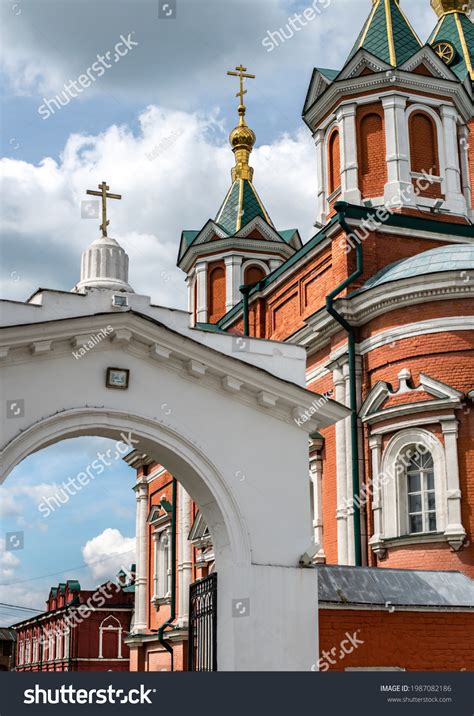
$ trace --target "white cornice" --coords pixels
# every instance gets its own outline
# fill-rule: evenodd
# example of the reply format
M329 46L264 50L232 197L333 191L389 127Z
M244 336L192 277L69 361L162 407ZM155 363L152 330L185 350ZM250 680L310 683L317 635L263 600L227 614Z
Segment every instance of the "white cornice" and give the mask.
M146 361L156 361L154 347L158 345L160 364L175 372L179 372L184 380L194 381L199 380L202 385L214 390L227 392L225 379L230 377L233 386L241 385L238 390L232 389L232 397L263 412L271 410L272 416L284 421L294 423L294 412L302 413L310 409L315 399L315 394L291 382L278 378L261 368L192 340L142 316L128 312L94 316L86 316L42 323L3 328L1 338L3 345L7 345L10 349L3 363L32 363L51 359L51 354L32 355L30 347L38 339L51 341L51 349L56 357L63 355L71 355L71 343L77 334L93 333L107 322L116 331L126 329L130 334L130 340L121 347L124 352ZM347 416L347 409L332 401L328 401L319 409L315 418L307 421L303 429L312 432ZM116 349L115 345L110 338L106 338L94 347L94 351L106 351ZM191 368L202 365L203 370L197 372Z
M295 253L295 249L291 246L282 240L276 241L270 238L259 240L234 236L218 239L203 243L193 244L188 250L183 258L179 263L179 267L186 273L190 270L196 260L201 256L212 254L212 259L214 260L214 252L219 251L219 254L232 253L260 252L266 255L277 255L287 259Z
M371 95L372 99L396 93L419 92L425 92L439 96L449 97L456 106L465 121L470 121L473 111L473 103L465 88L461 83L391 68L389 76L386 70L374 74L366 75L335 81L328 89L319 100L306 110L304 118L313 130L318 127L323 118L332 111L335 104L341 99L351 101L350 95L367 92L379 88L379 92ZM354 97L352 101L358 101Z
M350 298L338 299L337 306L339 313L354 326L360 326L377 317L397 308L443 300L470 298L474 295L474 270L465 271L465 277L461 277L459 272L454 271L413 277L375 286ZM322 307L318 312L306 320L306 326L291 336L291 342L306 347L309 353L317 352L329 342L331 337L340 330L340 326ZM471 317L449 318L452 327L454 321L462 326L460 330L472 329ZM404 337L407 326L398 326L385 333L400 339ZM382 334L378 334L369 341L380 341ZM455 330L447 326L437 330Z

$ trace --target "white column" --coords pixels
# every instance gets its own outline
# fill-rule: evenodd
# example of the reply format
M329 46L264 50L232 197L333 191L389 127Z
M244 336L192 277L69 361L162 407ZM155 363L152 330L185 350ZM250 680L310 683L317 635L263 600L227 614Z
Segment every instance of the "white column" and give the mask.
M326 200L326 178L327 174L325 170L325 166L327 162L324 151L324 130L317 130L313 136L316 150L316 176L317 196L316 219L316 223L323 226L326 222L327 207Z
M447 514L445 534L448 538L450 545L456 550L460 548L466 536L466 532L461 521L461 494L459 476L458 451L457 447L458 431L458 421L453 419L441 422L444 437L446 461Z
M347 564L351 565L355 565L355 544L354 521L353 485L352 474L352 464L353 460L352 449L352 426L351 417L344 418L344 422L346 441L346 489L347 519L346 523L347 535ZM348 408L350 405L350 386L349 365L347 361L343 367L343 373L345 384L345 396L344 403Z
M184 488L179 483L178 492L178 506L179 510L178 523L178 551L180 558L178 569L178 591L179 595L178 606L178 617L177 622L179 626L184 628L188 626L189 618L189 589L192 579L192 546L188 539L188 535L191 528L191 498Z
M467 207L470 208L472 204L471 189L471 185L469 163L469 153L470 131L466 124L459 127L459 135L460 157L461 168L462 190L464 196L467 204Z
M387 171L388 180L384 192L384 202L392 207L403 202L403 205L415 205L411 175L409 146L408 123L406 117L406 98L401 95L395 94L382 98L382 103L384 110L386 151Z
M348 564L347 527L347 514L346 497L347 493L346 476L346 437L345 420L340 420L335 426L336 452L336 493L337 507L336 511L337 525L338 555L338 564ZM345 383L341 368L337 365L333 371L333 381L335 388L335 400L345 405Z
M458 134L457 129L458 115L457 111L453 106L447 105L441 105L441 112L443 127L445 168L445 182L446 206L454 213L466 215L467 211L466 202L461 190L461 174L459 157ZM440 146L439 151L443 150Z
M148 500L148 486L145 478L141 477L133 488L136 495L136 569L135 592L135 609L134 632L141 632L147 629L147 526Z
M203 261L196 264L195 268L197 284L197 303L196 318L197 322L206 323L208 318L208 288L207 281L208 267L207 262Z
M372 475L372 502L373 524L373 534L370 540L370 544L374 552L379 554L383 546L383 538L384 534L383 523L383 515L382 492L380 482L381 461L382 449L382 435L370 436L369 443L369 447L371 451Z
M327 560L324 551L323 532L322 486L322 465L321 450L324 442L322 437L312 437L310 440L310 480L312 484L312 496L313 500L312 507L312 522L315 545L319 545L320 549L313 561L316 563L323 563Z
M226 311L230 310L240 301L241 297L239 288L243 281L241 274L241 270L243 257L239 255L225 256L226 288Z
M341 170L341 200L356 204L361 204L361 193L359 189L358 162L357 147L356 124L356 115L357 105L353 102L352 104L342 105L339 109L336 116L339 127Z

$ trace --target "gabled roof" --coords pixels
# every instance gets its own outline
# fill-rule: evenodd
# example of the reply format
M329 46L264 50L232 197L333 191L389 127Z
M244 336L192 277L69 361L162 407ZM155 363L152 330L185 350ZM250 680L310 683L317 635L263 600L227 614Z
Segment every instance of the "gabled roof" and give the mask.
M451 44L454 48L455 54L452 60L449 64L450 69L454 72L461 81L464 81L467 75L474 82L474 24L465 13L457 12L452 12L444 15L440 18L435 28L428 41L431 46L436 47L439 43L446 42Z
M225 229L228 234L232 235L236 233L244 226L257 216L261 216L269 225L274 226L258 195L256 190L251 181L247 179L236 179L231 186L229 191L215 218L215 222Z
M399 4L399 0L374 0L373 8L357 39L348 59L352 57L360 48L364 48L377 57L394 66L398 66L420 49L421 43Z

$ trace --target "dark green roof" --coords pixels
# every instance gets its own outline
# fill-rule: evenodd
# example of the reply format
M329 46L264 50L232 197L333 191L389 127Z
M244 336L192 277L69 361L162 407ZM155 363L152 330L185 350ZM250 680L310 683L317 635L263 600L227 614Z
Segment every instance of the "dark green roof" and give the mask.
M331 81L335 80L338 75L340 72L340 70L336 70L317 67L316 70L326 78Z
M242 228L258 216L265 220L269 225L273 225L252 183L246 179L236 179L233 183L224 201L217 214L215 221L230 235L234 235Z
M469 238L474 238L474 226L470 224L449 223L429 218L416 217L408 215L391 213L385 224L396 228L401 228L432 232ZM294 265L299 263L304 256L320 243L327 238L327 232L335 224L339 222L339 215L337 214L331 218L330 222L297 251L285 262L269 274L250 291L249 296L264 289ZM340 202L344 212L346 219L368 220L372 217L377 218L377 209L364 207ZM242 311L242 300L219 320L216 325L219 329Z
M468 74L474 82L474 24L465 13L450 13L441 17L427 43L433 46L442 41L451 43L454 47L456 52L453 62L449 65L451 70L463 81Z
M402 64L417 52L421 48L421 43L399 5L398 0L376 0L371 12L350 54L349 59L362 47L383 61L394 66L398 66Z
M297 232L299 230L295 229L290 229L288 230L278 231L278 233L283 240L287 243L290 243L291 240Z

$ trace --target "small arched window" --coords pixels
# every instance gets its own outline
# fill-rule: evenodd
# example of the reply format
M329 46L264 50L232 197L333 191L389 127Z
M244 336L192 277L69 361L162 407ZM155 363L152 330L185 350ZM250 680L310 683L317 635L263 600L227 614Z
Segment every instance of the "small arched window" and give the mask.
M111 615L103 620L99 628L99 658L110 659L121 658L122 654L121 648L122 640L122 626L119 620L115 617Z
M411 161L411 171L420 174L425 173L429 175L439 176L440 172L437 131L433 118L426 113L420 111L416 111L411 114L409 122L410 151Z
M159 533L155 533L155 559L154 582L154 600L166 600L170 597L171 591L171 566L170 543L170 537L168 529Z
M338 130L333 130L330 136L328 144L328 187L329 195L333 194L335 191L341 187L340 147L340 139Z
M407 463L405 472L406 482L408 519L407 524L409 534L435 532L437 527L434 464L433 458L430 452L423 453L417 452Z
M220 266L212 268L209 274L208 307L208 321L211 323L218 321L226 312L226 284L225 269Z
M363 197L377 197L383 195L387 176L386 154L385 143L385 132L382 117L378 112L368 111L360 118L359 131L359 145L358 149L359 159L359 177L360 189Z
M259 266L255 265L247 266L244 273L244 279L243 284L251 284L256 283L263 279L265 275L263 268Z

